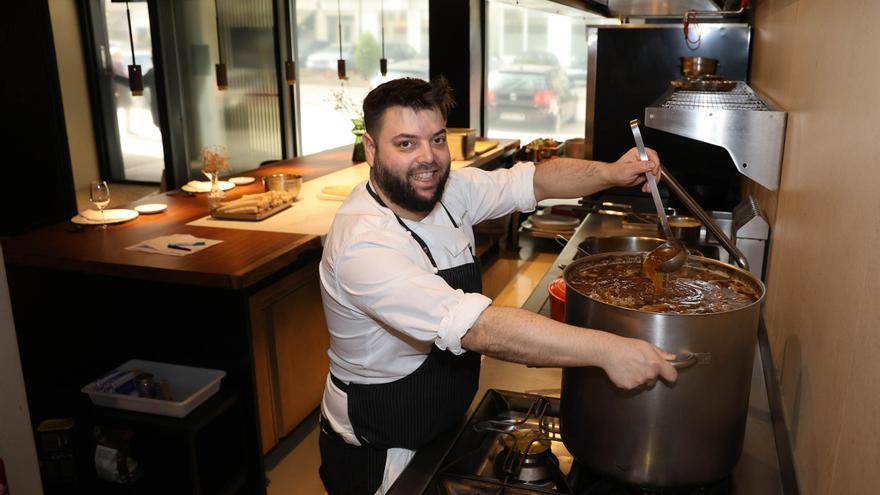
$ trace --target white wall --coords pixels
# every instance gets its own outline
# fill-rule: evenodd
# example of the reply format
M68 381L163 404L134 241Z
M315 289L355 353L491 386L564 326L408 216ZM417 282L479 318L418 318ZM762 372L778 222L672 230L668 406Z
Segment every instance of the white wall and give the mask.
M36 452L26 398L10 299L2 250L0 245L0 392L0 445L0 457L4 462L11 494L42 495L42 490Z
M876 90L880 74L876 51L880 41L880 2L873 0L845 1L809 0L763 0L757 3L751 83L789 113L780 189L774 194L765 194L773 226L765 315L790 430L801 491L805 494L877 494L880 481L880 333L880 304L876 303L880 288L880 207L878 154L880 146Z

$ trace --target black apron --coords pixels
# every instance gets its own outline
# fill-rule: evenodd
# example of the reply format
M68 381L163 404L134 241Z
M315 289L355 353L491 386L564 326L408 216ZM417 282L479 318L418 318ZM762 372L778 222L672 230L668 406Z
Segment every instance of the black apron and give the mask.
M479 384L480 356L477 352L466 352L457 356L433 346L429 355L417 369L407 376L392 382L380 384L346 384L331 374L331 379L337 387L347 393L349 419L361 446L356 446L346 443L322 416L319 444L322 460L320 476L329 495L373 495L381 485L383 479L387 448L418 449L441 433L456 426L475 396ZM473 262L436 272L452 287L470 293L482 293L480 266L475 257ZM436 270L437 266L426 243L395 214L399 223L418 243ZM388 207L367 183L367 190L380 205ZM460 228L442 202L443 207L455 228Z

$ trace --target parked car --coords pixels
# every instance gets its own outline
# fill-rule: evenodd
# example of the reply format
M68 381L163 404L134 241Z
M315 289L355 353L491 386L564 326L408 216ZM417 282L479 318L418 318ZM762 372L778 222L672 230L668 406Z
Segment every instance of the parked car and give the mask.
M586 55L579 55L572 58L571 65L566 69L566 73L573 85L584 85L587 77L587 62Z
M387 75L383 76L378 73L370 79L370 89L374 88L383 83L394 79L406 77L429 80L429 63L428 59L421 58L419 59L412 59L399 62L389 61L389 65Z
M536 124L554 131L558 131L562 123L574 119L578 99L573 92L568 77L562 69L556 66L540 65L523 65L498 70L490 74L486 99L488 107L489 119L501 123L521 123Z
M400 61L412 59L418 55L418 54L414 48L408 44L391 42L390 42L385 44L385 57L390 61Z
M561 67L557 56L550 52L533 50L521 53L517 55L513 58L513 65L543 65Z
M340 51L338 45L329 45L311 54L306 58L305 67L309 69L324 71L330 70L335 72L337 68L337 61L340 57ZM342 58L346 60L347 70L354 70L354 61L353 57L354 51L352 45L344 44L342 47Z

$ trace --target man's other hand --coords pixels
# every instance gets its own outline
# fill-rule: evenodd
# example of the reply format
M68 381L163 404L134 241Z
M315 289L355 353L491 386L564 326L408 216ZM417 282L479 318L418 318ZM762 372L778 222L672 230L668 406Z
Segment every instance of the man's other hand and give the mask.
M675 359L675 355L667 352L643 340L619 337L613 341L613 345L606 357L606 361L602 366L613 383L617 386L624 389L633 389L643 385L649 388L655 384L659 377L670 383L675 383L678 375L677 370L668 362Z

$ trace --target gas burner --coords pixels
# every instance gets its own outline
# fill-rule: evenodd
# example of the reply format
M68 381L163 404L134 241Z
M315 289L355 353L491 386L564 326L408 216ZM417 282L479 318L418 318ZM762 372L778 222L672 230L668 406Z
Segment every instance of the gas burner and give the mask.
M478 432L497 432L500 449L495 455L493 462L493 469L496 476L509 482L521 483L538 486L551 486L554 482L554 477L558 470L559 463L551 451L552 435L558 435L558 423L547 415L550 404L546 398L538 397L532 403L524 416L517 418L496 419L479 422L472 427Z
M625 484L579 463L573 458L562 440L559 425L560 400L556 398L490 389L480 402L452 444L428 453L433 457L418 457L426 453L417 454L407 472L394 485L387 495L471 495L480 494L503 495L733 495L747 493L779 493L770 483L757 484L734 473L724 479L702 486L666 488L642 487ZM760 476L766 475L766 465L747 466ZM543 468L548 468L552 475L546 480ZM508 474L518 469L519 477ZM425 476L426 471L433 473Z
M495 456L494 465L496 473L500 476L509 476L520 482L538 484L552 479L557 463L551 452L551 442L540 429L533 429L526 427L515 427L501 435L502 450Z

